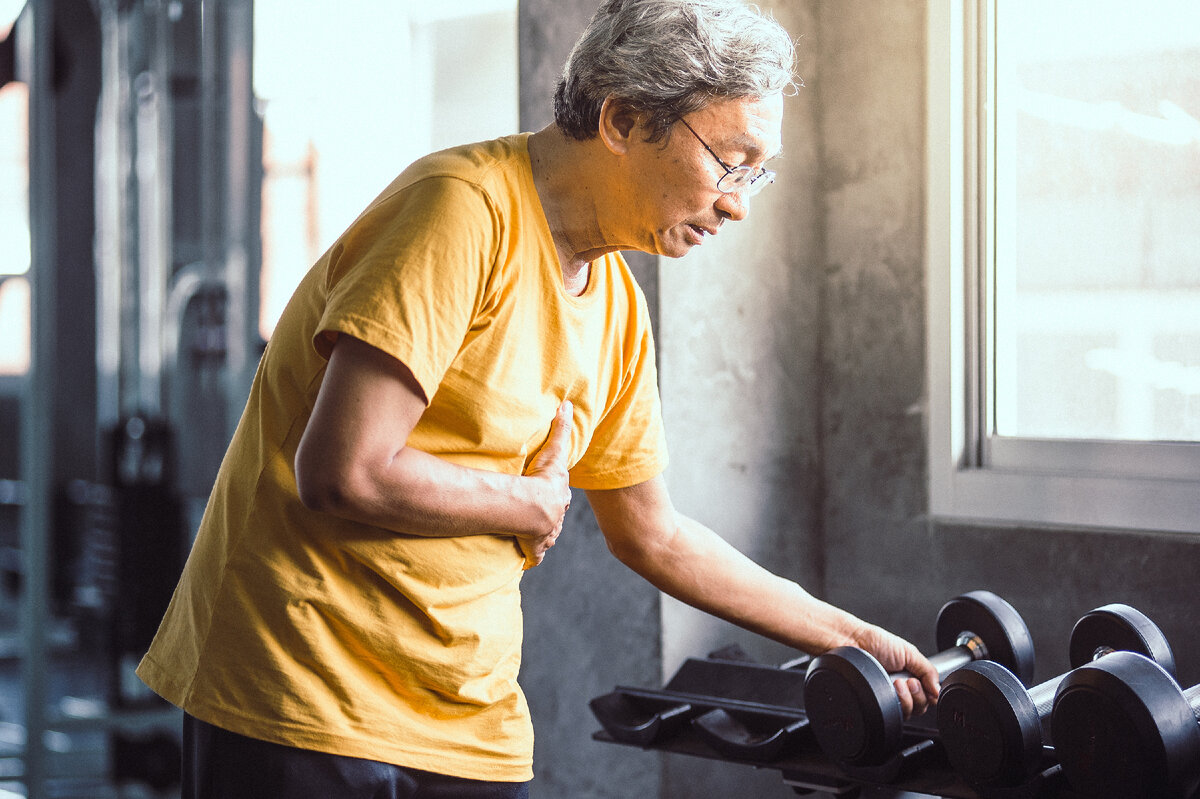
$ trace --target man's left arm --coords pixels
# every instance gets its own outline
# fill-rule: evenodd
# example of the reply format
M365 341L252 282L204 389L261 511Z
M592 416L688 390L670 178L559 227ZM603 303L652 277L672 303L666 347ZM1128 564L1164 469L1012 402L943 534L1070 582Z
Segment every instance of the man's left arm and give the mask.
M936 671L911 643L812 596L795 582L773 574L745 556L710 529L674 510L662 476L628 488L587 491L588 498L612 554L663 592L708 613L805 652L817 653L842 645L858 646L872 653L888 671L907 670L917 678L895 683L905 713L920 712L939 691Z

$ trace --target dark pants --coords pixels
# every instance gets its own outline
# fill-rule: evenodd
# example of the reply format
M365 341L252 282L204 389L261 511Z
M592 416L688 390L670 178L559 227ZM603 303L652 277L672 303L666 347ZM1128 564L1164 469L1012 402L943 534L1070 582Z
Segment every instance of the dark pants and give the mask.
M182 799L528 799L528 783L478 781L425 772L367 760L305 750L257 740L226 731L185 714L183 725L183 756Z

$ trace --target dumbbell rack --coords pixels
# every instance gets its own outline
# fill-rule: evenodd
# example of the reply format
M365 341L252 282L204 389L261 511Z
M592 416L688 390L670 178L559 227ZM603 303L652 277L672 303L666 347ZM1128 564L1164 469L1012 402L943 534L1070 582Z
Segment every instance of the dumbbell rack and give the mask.
M760 665L735 646L713 652L704 658L688 658L661 690L618 686L613 692L593 699L590 706L603 728L593 735L594 740L780 771L782 781L800 794L822 791L835 796L856 797L867 786L880 786L947 799L979 799L978 794L955 774L943 752L933 714L916 717L904 725L904 750L882 766L848 772L823 756L808 726L803 704L803 684L809 658L805 657L777 666ZM1046 768L1033 781L1013 791L1004 799L1087 799L1069 787L1053 758L1053 750L1046 748Z

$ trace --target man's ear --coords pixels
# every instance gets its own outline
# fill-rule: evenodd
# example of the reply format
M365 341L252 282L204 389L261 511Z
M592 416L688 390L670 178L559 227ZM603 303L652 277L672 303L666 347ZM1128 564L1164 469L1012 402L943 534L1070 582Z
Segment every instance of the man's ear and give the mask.
M626 154L631 138L639 125L640 117L625 101L619 100L610 95L603 102L599 120L599 136L611 152L618 154Z

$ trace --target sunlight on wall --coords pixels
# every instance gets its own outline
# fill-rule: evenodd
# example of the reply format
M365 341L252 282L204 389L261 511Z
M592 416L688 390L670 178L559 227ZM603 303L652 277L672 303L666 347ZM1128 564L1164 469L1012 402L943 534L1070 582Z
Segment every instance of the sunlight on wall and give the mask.
M0 375L22 375L28 371L30 363L30 289L28 281L23 278L9 278L0 283L0 341L5 341L5 346L0 349Z
M366 206L410 161L437 148L516 132L518 122L516 0L453 0L437 4L383 0L351 3L319 2L307 4L302 15L289 0L257 0L255 8L255 91L261 102L266 131L263 231L263 275L260 331L267 338L300 277Z
M12 83L0 89L0 275L24 275L30 268L30 241L28 215L28 114L28 92L24 84ZM0 339L4 344L0 349L0 376L23 375L28 371L30 360L30 293L28 281L24 278L0 277ZM0 0L0 39L7 38L12 25L24 4L24 0Z

